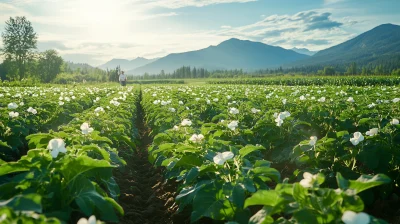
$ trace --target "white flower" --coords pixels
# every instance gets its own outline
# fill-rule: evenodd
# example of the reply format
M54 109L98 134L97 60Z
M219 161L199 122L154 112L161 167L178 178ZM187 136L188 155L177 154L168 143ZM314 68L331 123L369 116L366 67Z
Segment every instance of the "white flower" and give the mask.
M179 105L183 105L184 103L181 101L179 101Z
M228 124L228 128L232 130L233 132L238 126L238 121L233 121Z
M366 132L366 135L371 136L373 136L377 134L378 132L378 128L374 128L370 129L370 130Z
M20 104L20 106L24 106L24 102L20 102L19 106Z
M341 220L346 224L366 224L370 223L370 216L364 212L356 213L352 211L345 211L342 216Z
M65 142L61 139L51 139L48 144L47 149L49 149L51 154L53 158L56 158L60 152L64 153L68 152L67 151L65 147Z
M70 102L70 98L69 97L65 97L64 100L68 102Z
M350 141L353 145L357 145L362 141L364 140L364 136L359 132L355 132L353 136L354 136L354 137L350 139Z
M213 100L214 102L218 102L220 100L218 98L214 98Z
M82 129L82 134L86 134L85 135L90 133L93 132L94 129L89 127L89 124L86 122L84 122L80 127L81 131Z
M191 120L187 119L185 119L181 122L181 126L191 126L192 124Z
M179 128L176 124L173 128L174 131L178 131L179 129Z
M210 104L211 102L208 98L206 101L207 104Z
M300 95L300 100L302 100L302 101L307 99L304 97L304 95L302 95L301 97Z
M88 218L90 219L82 218L76 223L79 224L96 224L96 217L93 215Z
M174 113L175 111L176 113L176 109L174 108L169 108L169 111Z
M94 110L95 112L96 113L105 112L104 108L102 107L98 107Z
M216 156L213 157L213 161L218 165L222 165L228 160L232 159L234 156L234 154L232 152L228 151L222 153L218 152Z
M311 136L310 138L309 145L314 146L315 145L317 141L317 137L315 136Z
M231 97L229 94L227 97L228 100L232 98Z
M284 104L288 103L287 102L287 99L283 99L282 102Z
M391 101L394 103L396 103L400 101L400 98L395 98Z
M63 101L59 101L59 104L60 106L65 104L64 103Z
M370 104L368 104L368 108L372 108L376 106L376 104L372 103Z
M229 113L234 114L235 115L239 113L239 110L236 108L232 107L231 109L230 107Z
M318 102L325 102L326 100L326 98L325 97L321 97L322 98L318 99Z
M279 116L283 117L281 118L284 119L291 116L291 114L287 111L285 111L281 113L280 114Z
M390 121L390 124L393 125L398 125L399 124L399 120L397 119L392 119L392 121Z
M304 172L303 175L303 179L298 183L301 185L306 188L311 188L316 180L316 179L318 175L316 174L314 175L308 172Z
M347 100L348 102L353 103L355 102L353 98L354 97L349 97Z
M110 103L111 104L113 104L114 106L118 106L121 104L119 102L115 100L111 100Z
M205 137L201 134L197 135L198 134L193 134L189 140L195 143L201 143L204 138Z
M11 118L15 118L19 116L19 113L17 112L11 111L10 113L9 111L9 115Z
M13 102L14 103L9 103L8 105L8 109L14 109L18 108L18 105L17 104Z
M156 105L160 103L162 101L158 100L156 100L152 103Z
M37 114L37 110L31 107L30 107L26 110L29 112L33 114Z
M261 110L254 108L253 109L252 107L251 112L255 114L260 112Z

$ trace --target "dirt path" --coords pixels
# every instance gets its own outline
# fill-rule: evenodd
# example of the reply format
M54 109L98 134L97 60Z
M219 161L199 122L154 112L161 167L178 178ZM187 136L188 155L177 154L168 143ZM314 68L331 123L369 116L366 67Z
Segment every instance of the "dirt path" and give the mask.
M177 209L174 199L176 195L174 187L165 183L161 174L161 170L153 167L148 161L148 157L147 148L151 145L152 140L149 127L145 124L144 111L140 104L136 105L138 110L136 122L140 137L137 152L131 158L127 159L127 167L121 172L115 174L118 185L120 186L121 194L119 202L124 209L125 215L121 217L119 223L140 224L159 224L184 223L188 223L188 217L174 214Z

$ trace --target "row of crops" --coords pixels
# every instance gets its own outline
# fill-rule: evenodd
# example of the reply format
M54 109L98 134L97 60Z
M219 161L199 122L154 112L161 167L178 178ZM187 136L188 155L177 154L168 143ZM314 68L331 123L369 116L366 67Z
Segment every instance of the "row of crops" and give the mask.
M208 81L209 84L239 84L262 85L278 85L293 86L297 86L322 85L330 85L341 86L345 85L358 86L385 85L400 85L400 77L390 76L358 76L360 77L355 76L341 77L335 76L331 77L327 76L322 77L306 77L308 78L300 77L276 77L260 78L228 79L224 80L224 79Z
M77 223L94 223L98 220L117 222L118 216L123 215L123 208L118 204L119 188L113 176L113 171L118 168L122 169L126 163L124 159L131 155L135 148L135 138L138 130L132 125L136 115L136 103L140 92L131 88L105 87L48 88L42 87L33 87L21 88L0 88L0 223L64 223L68 222Z
M168 86L142 87L143 97L142 103L148 124L151 128L154 140L149 150L149 161L164 168L165 177L178 183L176 202L179 206L179 212L191 210L191 222L217 220L232 223L376 223L397 222L399 209L400 127L400 89L396 86L367 86L363 87L330 85L320 86L211 85L207 86ZM362 83L361 79L355 79L354 83Z

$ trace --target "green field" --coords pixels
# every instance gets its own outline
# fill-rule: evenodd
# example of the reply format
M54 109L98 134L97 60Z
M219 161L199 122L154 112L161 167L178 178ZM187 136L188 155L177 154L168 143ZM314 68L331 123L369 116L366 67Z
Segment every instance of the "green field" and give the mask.
M50 223L75 222L82 217L95 216L97 220L126 223L133 219L135 224L149 219L155 223L161 218L168 223L338 223L354 216L375 223L395 223L399 222L398 209L400 152L399 148L400 90L398 85L390 85L399 79L355 77L340 80L351 85L332 85L340 78L329 78L323 83L314 78L300 80L310 85L267 85L251 79L258 85L206 84L204 80L182 84L147 84L119 87L114 84L28 87L2 87L0 91L0 188L1 218L6 224L18 221L25 223ZM384 81L389 85L374 85ZM239 80L229 80L233 84Z

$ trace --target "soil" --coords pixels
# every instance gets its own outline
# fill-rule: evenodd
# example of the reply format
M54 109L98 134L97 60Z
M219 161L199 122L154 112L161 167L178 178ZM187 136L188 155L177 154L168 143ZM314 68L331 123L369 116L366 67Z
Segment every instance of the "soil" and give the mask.
M181 224L190 223L190 219L188 214L176 214L178 207L175 203L176 189L173 183L166 182L162 175L162 170L153 166L148 160L148 148L151 144L153 139L150 135L151 131L145 122L143 109L138 102L137 109L136 127L139 129L139 138L136 152L128 158L124 157L128 164L125 168L115 173L117 183L120 186L121 194L119 201L125 212L124 216L120 218L120 223L137 224L168 224L177 223ZM141 101L141 95L139 101Z

